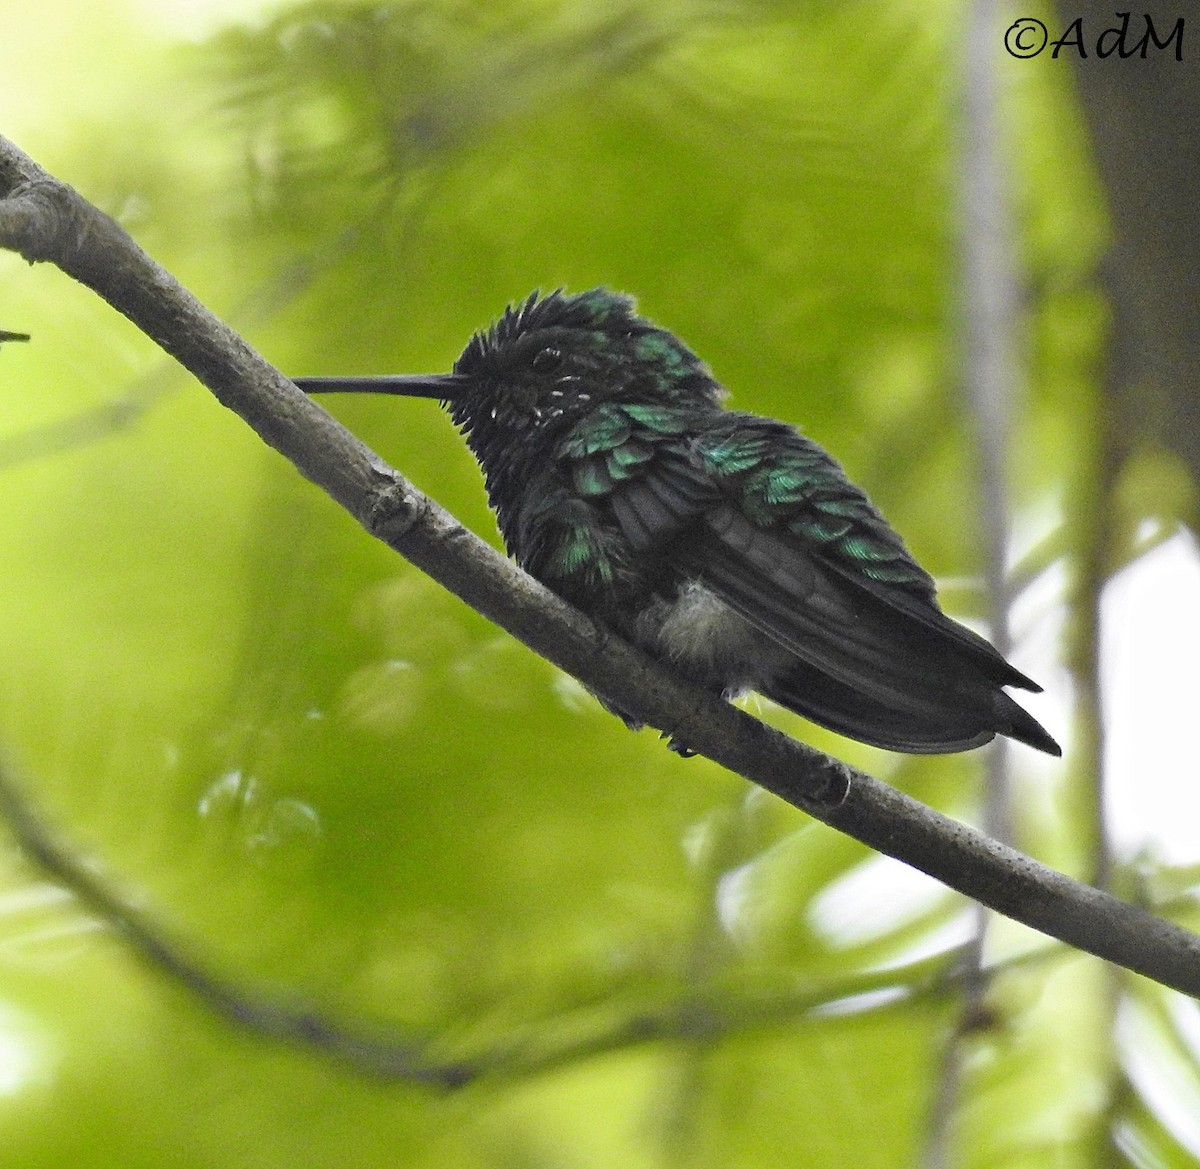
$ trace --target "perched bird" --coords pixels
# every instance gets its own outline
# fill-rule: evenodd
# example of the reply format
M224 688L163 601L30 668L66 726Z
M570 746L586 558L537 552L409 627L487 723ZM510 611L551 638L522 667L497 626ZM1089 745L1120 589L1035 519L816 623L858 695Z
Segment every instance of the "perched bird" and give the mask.
M828 453L785 423L722 407L724 392L701 360L674 335L637 314L632 298L603 289L572 295L535 293L472 338L448 375L294 379L307 392L357 391L432 397L443 401L483 470L487 492L508 550L525 569L565 599L706 687L730 697L752 689L815 722L854 739L901 752L938 753L973 749L1001 733L1058 756L1060 747L1002 688L1040 689L980 637L941 612L932 579L912 558L901 539Z

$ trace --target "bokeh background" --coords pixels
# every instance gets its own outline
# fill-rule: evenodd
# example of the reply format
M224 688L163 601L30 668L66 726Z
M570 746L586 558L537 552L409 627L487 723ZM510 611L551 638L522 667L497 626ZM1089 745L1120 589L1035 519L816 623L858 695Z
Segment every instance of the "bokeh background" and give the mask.
M1195 1004L1002 921L986 923L987 987L970 991L981 920L960 897L810 820L703 759L679 760L650 733L629 734L579 687L371 540L125 321L57 271L0 254L0 326L34 336L0 351L0 755L58 839L195 961L230 986L487 1072L455 1092L364 1074L313 1046L274 1041L221 1019L0 837L0 1166L369 1167L1186 1166L1200 1164L1200 1013ZM1006 790L1013 842L1047 862L1200 927L1195 743L1197 620L1195 340L1195 66L1188 57L1012 59L1002 37L1015 15L1039 16L1055 34L1081 14L1089 43L1115 19L1096 8L973 13L953 0L691 0L308 3L0 0L0 131L102 208L286 373L445 371L472 333L533 288L621 287L707 359L738 407L791 420L838 455L938 578L947 609L986 630L989 613L1007 617L1013 662L1047 686L1029 705L1066 747L1062 762L1027 752L907 759L853 744L751 699L768 719L950 813L979 823L987 791ZM1000 485L986 470L969 337L970 158L998 161L1006 268L1016 291ZM436 404L341 398L328 404L352 429L476 531L497 540L476 467ZM1000 500L1007 532L998 548L981 517ZM1000 605L986 586L988 559L1006 568ZM969 27L984 29L982 64L963 50ZM987 92L993 135L969 109ZM1160 34L1186 13L1154 9Z

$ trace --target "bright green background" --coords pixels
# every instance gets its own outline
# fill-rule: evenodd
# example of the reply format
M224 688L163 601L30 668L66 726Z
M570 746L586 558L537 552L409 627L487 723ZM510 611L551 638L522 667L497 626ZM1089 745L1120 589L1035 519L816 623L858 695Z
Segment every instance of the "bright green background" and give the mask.
M701 760L678 760L649 733L629 735L580 689L371 540L111 310L57 272L0 256L0 327L31 330L35 343L0 352L0 748L51 824L192 955L239 987L317 1008L368 1033L430 1035L439 1053L489 1060L493 1075L456 1095L380 1081L229 1026L143 963L7 846L0 856L0 1166L904 1166L921 1161L958 997L905 965L964 941L972 920L964 904ZM470 334L531 288L617 286L704 355L739 407L792 420L836 453L905 535L959 616L981 617L978 469L961 384L957 281L958 7L950 3L512 3L312 4L238 26L113 1L38 11L3 0L2 132L125 224L142 245L288 373L446 370ZM1069 748L1063 765L1013 752L1021 845L1084 877L1094 865L1091 711L1068 701L1091 664L1078 616L1094 599L1102 407L1097 382L1109 314L1095 276L1107 232L1066 65L1006 58L997 26L1015 251L1029 288L1020 341L1028 370L1010 455L1016 550L1039 591L1017 614L1015 659L1052 689L1034 708ZM1042 945L1047 955L998 978L986 1022L965 1039L953 1163L969 1166L1193 1165L1200 1094L1191 1006L1005 926L996 959ZM346 424L477 531L496 538L475 465L434 404L341 399L330 404ZM1166 457L1143 449L1116 483L1102 564L1116 565L1192 504L1192 486ZM982 756L908 760L846 742L775 710L770 719L954 814L976 817ZM890 963L911 995L840 1003ZM1186 889L1193 876L1149 865L1150 892ZM663 1021L654 1042L628 1038L643 1013Z

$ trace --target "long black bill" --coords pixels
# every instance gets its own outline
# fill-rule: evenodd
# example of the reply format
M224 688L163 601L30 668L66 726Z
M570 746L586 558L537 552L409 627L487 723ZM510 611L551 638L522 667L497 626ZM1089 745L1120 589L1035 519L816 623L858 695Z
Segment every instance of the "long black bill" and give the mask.
M469 384L470 379L462 375L452 374L432 374L428 375L392 375L332 377L299 377L291 379L297 387L310 394L323 393L369 393L432 398L450 402Z

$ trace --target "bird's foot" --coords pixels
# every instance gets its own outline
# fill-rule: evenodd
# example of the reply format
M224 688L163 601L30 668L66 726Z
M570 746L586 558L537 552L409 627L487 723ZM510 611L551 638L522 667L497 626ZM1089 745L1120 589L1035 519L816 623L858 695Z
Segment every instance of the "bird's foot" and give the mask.
M671 751L683 758L690 758L695 756L697 752L677 738L665 731L660 733L660 739L668 739L668 746Z

